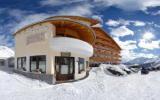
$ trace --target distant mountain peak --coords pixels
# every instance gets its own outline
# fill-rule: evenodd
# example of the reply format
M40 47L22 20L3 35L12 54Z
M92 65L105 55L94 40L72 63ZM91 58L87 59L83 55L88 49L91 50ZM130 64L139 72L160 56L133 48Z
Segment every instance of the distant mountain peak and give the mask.
M136 58L125 63L126 64L142 64L155 62L159 59L160 59L160 58L149 58L143 57L138 57L140 58Z

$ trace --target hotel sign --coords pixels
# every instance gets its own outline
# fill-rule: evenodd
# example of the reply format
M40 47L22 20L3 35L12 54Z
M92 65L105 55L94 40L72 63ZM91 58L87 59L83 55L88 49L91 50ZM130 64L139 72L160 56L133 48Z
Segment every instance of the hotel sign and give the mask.
M68 57L72 56L71 55L71 53L69 52L61 52L61 56Z
M30 45L29 44L38 42L46 40L45 39L45 33L37 33L35 34L34 34L27 36L26 41L26 45Z

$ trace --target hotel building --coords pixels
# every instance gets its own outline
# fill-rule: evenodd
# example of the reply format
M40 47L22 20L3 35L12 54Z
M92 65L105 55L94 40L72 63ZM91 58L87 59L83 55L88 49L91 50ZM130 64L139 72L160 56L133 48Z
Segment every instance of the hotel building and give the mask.
M71 80L78 80L86 77L90 62L91 63L101 63L120 64L120 52L121 48L117 44L102 28L97 27L95 26L100 22L94 19L77 16L55 16L46 19L42 21L29 25L21 29L14 33L15 41L15 70L28 76L28 74L32 74L32 77L36 78L38 75L45 75L46 79L47 74L50 78L48 83L52 83ZM38 76L42 80L46 80L43 76Z

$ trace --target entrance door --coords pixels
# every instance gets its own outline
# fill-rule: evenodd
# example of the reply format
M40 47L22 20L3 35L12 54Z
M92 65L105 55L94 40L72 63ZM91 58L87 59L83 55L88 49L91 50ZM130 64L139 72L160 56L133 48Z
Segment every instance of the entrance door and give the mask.
M74 79L74 57L55 57L55 64L56 76L56 80L59 81L69 80Z

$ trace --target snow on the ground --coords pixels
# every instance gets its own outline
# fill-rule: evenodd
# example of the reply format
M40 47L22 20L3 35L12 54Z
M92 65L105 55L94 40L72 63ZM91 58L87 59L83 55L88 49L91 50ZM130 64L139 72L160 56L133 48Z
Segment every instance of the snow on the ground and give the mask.
M118 77L110 76L104 73L104 66L100 66L102 67L92 69L88 78L78 81L79 82L66 83L55 85L49 85L43 82L26 78L20 75L12 73L8 71L0 70L0 96L2 100L159 100L160 98L160 85L159 87L160 81L160 72L151 72L151 73L147 75L133 74L123 77Z

